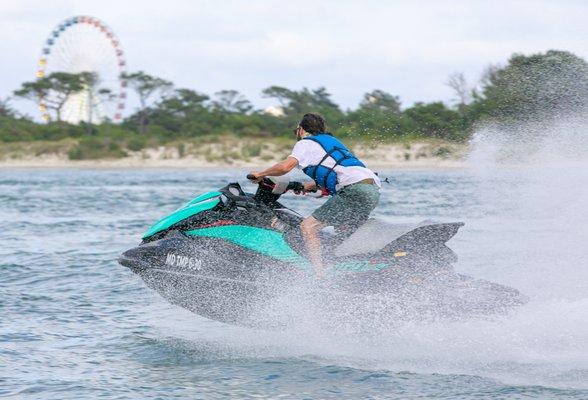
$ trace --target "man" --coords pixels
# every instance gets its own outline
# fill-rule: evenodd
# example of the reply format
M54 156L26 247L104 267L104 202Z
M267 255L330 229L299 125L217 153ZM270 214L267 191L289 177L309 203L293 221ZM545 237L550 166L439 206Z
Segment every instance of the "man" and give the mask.
M378 203L381 184L379 178L358 159L338 140L326 131L324 117L314 113L309 113L304 115L294 132L298 141L289 156L284 160L261 172L251 172L258 182L267 176L282 176L297 166L314 181L304 184L304 191L326 190L331 197L308 217L301 222L301 229L309 258L315 268L317 276L322 277L324 273L319 231L327 226L334 226L339 233L350 234L368 219L369 215Z

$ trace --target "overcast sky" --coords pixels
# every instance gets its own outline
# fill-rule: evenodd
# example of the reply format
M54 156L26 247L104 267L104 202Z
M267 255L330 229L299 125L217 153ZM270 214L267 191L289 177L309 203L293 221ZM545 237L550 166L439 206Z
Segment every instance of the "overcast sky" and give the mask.
M378 88L400 96L405 107L417 101L452 100L453 94L445 84L450 73L461 71L474 83L489 63L504 63L513 52L532 53L555 49L568 50L588 59L588 1L554 1L531 0L509 1L306 1L300 0L291 2L263 0L229 1L167 0L163 1L87 0L0 0L0 39L1 61L0 98L6 97L24 81L33 79L42 46L48 34L62 19L77 15L92 15L102 20L116 32L127 55L129 70L141 70L171 80L179 87L192 88L210 94L223 89L238 89L259 107L270 105L271 101L260 98L260 90L271 85L280 85L295 89L325 86L343 108L355 108L365 92ZM13 103L23 110L34 113L22 100Z

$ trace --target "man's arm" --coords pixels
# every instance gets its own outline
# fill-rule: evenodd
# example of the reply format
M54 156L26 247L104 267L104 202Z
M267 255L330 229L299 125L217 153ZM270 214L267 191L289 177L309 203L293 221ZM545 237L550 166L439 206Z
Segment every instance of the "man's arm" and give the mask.
M298 161L295 157L289 156L284 160L263 171L259 172L251 172L251 174L255 176L260 181L263 177L270 176L281 176L286 174L298 165Z

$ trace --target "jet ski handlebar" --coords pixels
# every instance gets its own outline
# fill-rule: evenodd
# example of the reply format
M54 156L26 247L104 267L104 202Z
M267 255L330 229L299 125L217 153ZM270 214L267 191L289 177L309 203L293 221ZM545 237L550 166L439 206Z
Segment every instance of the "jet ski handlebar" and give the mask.
M276 178L272 179L267 177L265 177L257 183L261 187L265 187L272 191L276 194L282 194L290 190L298 193L305 192L304 185L303 183L296 181L292 181L288 182L286 179L287 184L285 186L283 180L282 182L276 181ZM257 181L257 178L253 174L249 174L245 177L249 180L253 181ZM273 191L277 188L277 192ZM313 192L317 190L311 191Z

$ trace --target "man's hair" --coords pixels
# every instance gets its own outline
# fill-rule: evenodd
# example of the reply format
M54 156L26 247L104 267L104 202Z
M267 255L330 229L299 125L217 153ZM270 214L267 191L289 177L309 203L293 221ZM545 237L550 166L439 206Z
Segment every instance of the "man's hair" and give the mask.
M302 118L299 124L305 131L311 134L315 134L325 132L326 128L326 122L324 118L320 115L316 113L306 113Z

